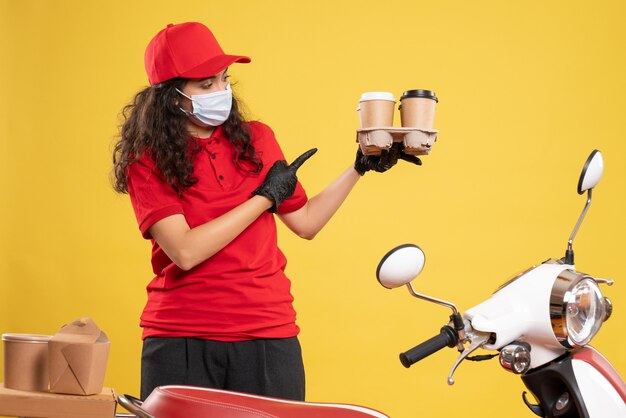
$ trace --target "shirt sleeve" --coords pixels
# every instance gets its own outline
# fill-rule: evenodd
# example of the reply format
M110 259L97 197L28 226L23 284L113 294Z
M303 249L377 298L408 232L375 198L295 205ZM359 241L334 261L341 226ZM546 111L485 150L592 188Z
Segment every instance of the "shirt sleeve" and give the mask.
M148 229L158 221L172 215L183 213L183 208L178 195L174 189L169 185L165 179L158 171L152 162L143 159L129 165L127 172L128 191L142 236L146 239L152 239Z
M307 202L308 198L304 189L300 182L298 180L294 194L288 199L287 199L280 204L277 209L277 214L284 214L288 213L293 212L303 207Z
M275 137L274 133L270 127L260 122L251 122L250 126L253 136L259 135L255 145L262 148L257 150L262 154L262 159L264 166L264 172L267 172L276 161L281 160L286 160L282 151ZM304 206L307 202L308 198L305 190L299 181L298 181L293 195L281 203L277 209L277 214L284 214L296 211ZM293 161L287 161L288 164Z

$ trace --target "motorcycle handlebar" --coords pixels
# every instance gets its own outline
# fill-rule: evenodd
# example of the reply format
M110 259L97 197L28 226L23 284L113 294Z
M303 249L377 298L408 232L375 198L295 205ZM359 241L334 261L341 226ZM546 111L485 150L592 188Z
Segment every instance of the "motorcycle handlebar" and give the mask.
M426 357L446 347L454 347L458 341L458 336L456 331L452 327L445 325L447 326L442 327L439 334L405 352L400 354L400 360L403 366L407 368Z

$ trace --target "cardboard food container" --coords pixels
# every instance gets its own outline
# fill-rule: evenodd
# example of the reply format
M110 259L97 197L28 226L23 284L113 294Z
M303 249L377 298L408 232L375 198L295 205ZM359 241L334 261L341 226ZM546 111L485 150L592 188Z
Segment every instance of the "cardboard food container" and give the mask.
M29 334L2 334L2 339L4 347L4 374L5 386L8 388L27 391L44 391L48 390L48 342L52 336L47 335Z
M6 388L0 383L0 416L14 416L36 418L114 418L116 409L116 395L112 388L104 388L97 394L89 396L63 395L41 392L23 391Z
M102 391L110 346L110 343L105 333L101 331L91 318L82 318L62 327L59 332L52 337L48 343L48 349L50 392L67 394L86 395L98 394Z

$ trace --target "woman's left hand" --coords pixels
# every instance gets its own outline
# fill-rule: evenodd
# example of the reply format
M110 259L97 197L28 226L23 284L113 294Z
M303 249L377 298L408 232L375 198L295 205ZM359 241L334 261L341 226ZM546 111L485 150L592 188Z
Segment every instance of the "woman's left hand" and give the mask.
M372 170L378 172L384 172L388 170L392 167L397 164L398 159L404 160L416 165L421 165L422 163L418 157L406 154L402 152L402 143L395 141L389 150L383 150L379 156L371 155L363 155L360 148L358 148L354 167L357 172L362 176L368 171Z

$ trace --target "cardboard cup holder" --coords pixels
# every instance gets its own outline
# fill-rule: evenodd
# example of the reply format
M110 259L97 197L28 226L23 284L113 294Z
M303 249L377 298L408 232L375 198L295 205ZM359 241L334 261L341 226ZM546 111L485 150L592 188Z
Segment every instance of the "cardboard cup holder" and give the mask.
M438 130L403 127L373 127L357 129L357 141L364 155L380 155L382 151L390 149L394 142L401 142L403 145L403 152L412 155L428 155L433 145L437 138Z
M436 104L438 100L433 90L425 90L418 89L405 91L400 98L401 127L393 127L393 118L396 101L393 93L385 92L367 92L362 94L357 111L361 128L357 130L357 138L361 151L365 155L380 155L382 151L390 149L393 143L402 143L403 147L402 152L412 155L428 155L437 138L438 130L433 129Z

